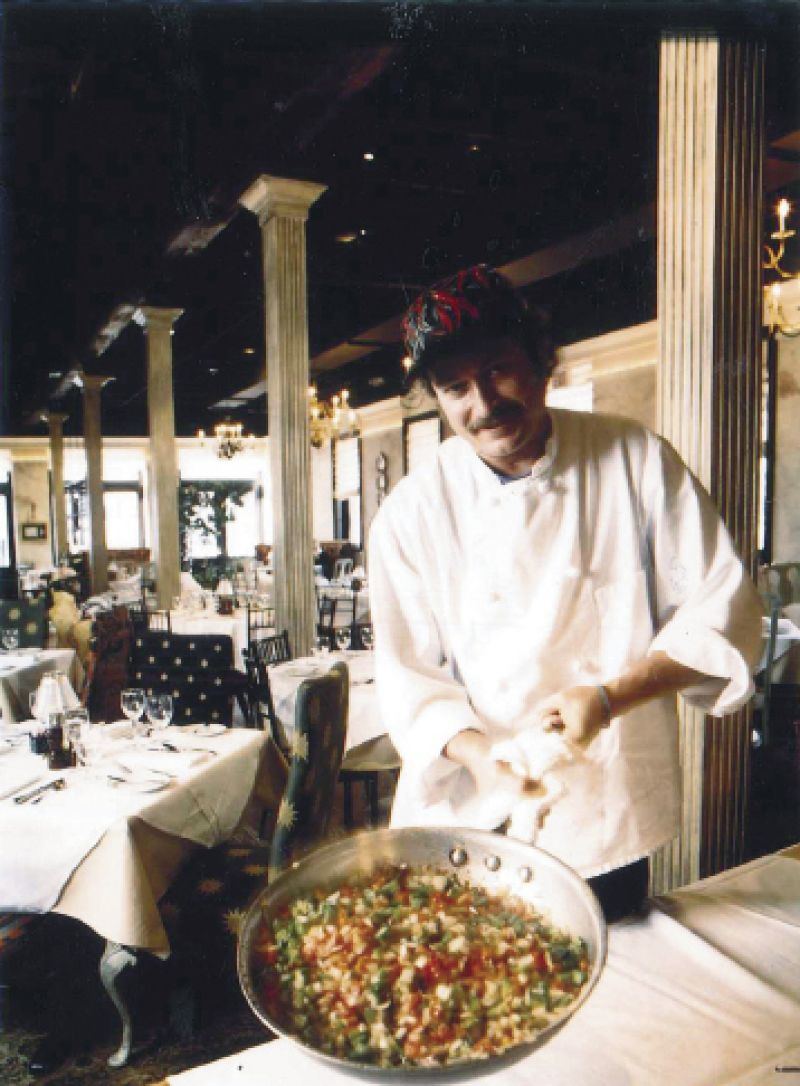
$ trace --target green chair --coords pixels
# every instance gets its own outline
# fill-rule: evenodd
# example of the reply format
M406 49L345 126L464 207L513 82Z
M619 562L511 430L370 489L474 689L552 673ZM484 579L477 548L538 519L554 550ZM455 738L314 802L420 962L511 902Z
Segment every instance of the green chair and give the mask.
M0 600L0 646L7 649L22 648L42 648L46 646L48 614L48 599L42 596L35 599L11 600Z
M201 1005L225 992L237 991L235 943L239 927L250 901L271 878L324 838L334 806L339 772L344 752L349 691L348 671L345 663L337 663L324 675L306 680L298 687L287 780L270 839L256 839L251 832L241 831L229 842L194 855L159 905L173 948L174 982L185 1005L187 989L192 992L193 1015L199 998Z

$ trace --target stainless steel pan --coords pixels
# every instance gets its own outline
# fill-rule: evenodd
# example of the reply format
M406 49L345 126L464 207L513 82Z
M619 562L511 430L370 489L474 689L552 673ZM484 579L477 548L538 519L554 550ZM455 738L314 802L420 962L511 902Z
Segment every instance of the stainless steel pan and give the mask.
M253 1011L270 1030L290 1040L308 1053L350 1073L367 1075L374 1080L396 1080L438 1077L463 1078L485 1073L528 1054L548 1041L586 1002L602 971L606 955L606 926L597 900L586 882L568 867L544 851L490 832L444 828L381 829L354 835L317 850L280 875L257 896L246 913L240 933L237 964L241 987ZM498 1057L462 1061L439 1068L421 1067L383 1068L322 1053L292 1035L266 1013L259 1002L252 946L262 918L270 922L285 904L319 889L333 889L356 876L368 875L379 868L399 864L434 867L444 871L456 869L465 880L492 890L508 890L526 900L558 927L583 938L589 948L590 976L578 999L558 1019L543 1030L532 1043L518 1046Z

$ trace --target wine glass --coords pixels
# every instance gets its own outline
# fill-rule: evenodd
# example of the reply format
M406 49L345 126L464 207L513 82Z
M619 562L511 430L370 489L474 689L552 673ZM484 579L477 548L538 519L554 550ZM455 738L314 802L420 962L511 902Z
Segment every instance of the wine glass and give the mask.
M366 650L371 650L374 645L374 640L373 629L371 625L367 624L361 626L360 631L360 636L362 647Z
M147 695L145 702L145 711L152 728L165 728L169 726L173 713L173 700L171 695L164 693Z
M15 627L3 628L0 632L0 641L6 650L11 651L19 648L19 630Z
M145 710L145 694L142 688L127 688L122 691L120 703L122 711L130 722L135 735L142 734L141 720Z
M345 626L336 628L334 636L337 647L342 651L349 649L351 645L351 632L349 628Z

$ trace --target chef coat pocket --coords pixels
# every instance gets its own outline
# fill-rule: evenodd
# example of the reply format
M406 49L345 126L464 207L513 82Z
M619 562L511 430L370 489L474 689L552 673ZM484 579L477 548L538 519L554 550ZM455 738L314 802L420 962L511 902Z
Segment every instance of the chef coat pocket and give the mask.
M597 587L594 592L599 621L601 666L604 674L615 671L646 654L653 637L653 630L647 588L647 577L644 570L640 570Z

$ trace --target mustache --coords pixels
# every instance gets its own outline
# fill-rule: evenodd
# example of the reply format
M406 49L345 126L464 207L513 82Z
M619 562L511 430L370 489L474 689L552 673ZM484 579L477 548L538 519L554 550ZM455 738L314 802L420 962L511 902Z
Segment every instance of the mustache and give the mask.
M476 434L485 429L491 429L509 422L515 421L520 417L521 409L518 405L510 403L502 403L495 406L492 411L470 423L467 430L471 434Z

